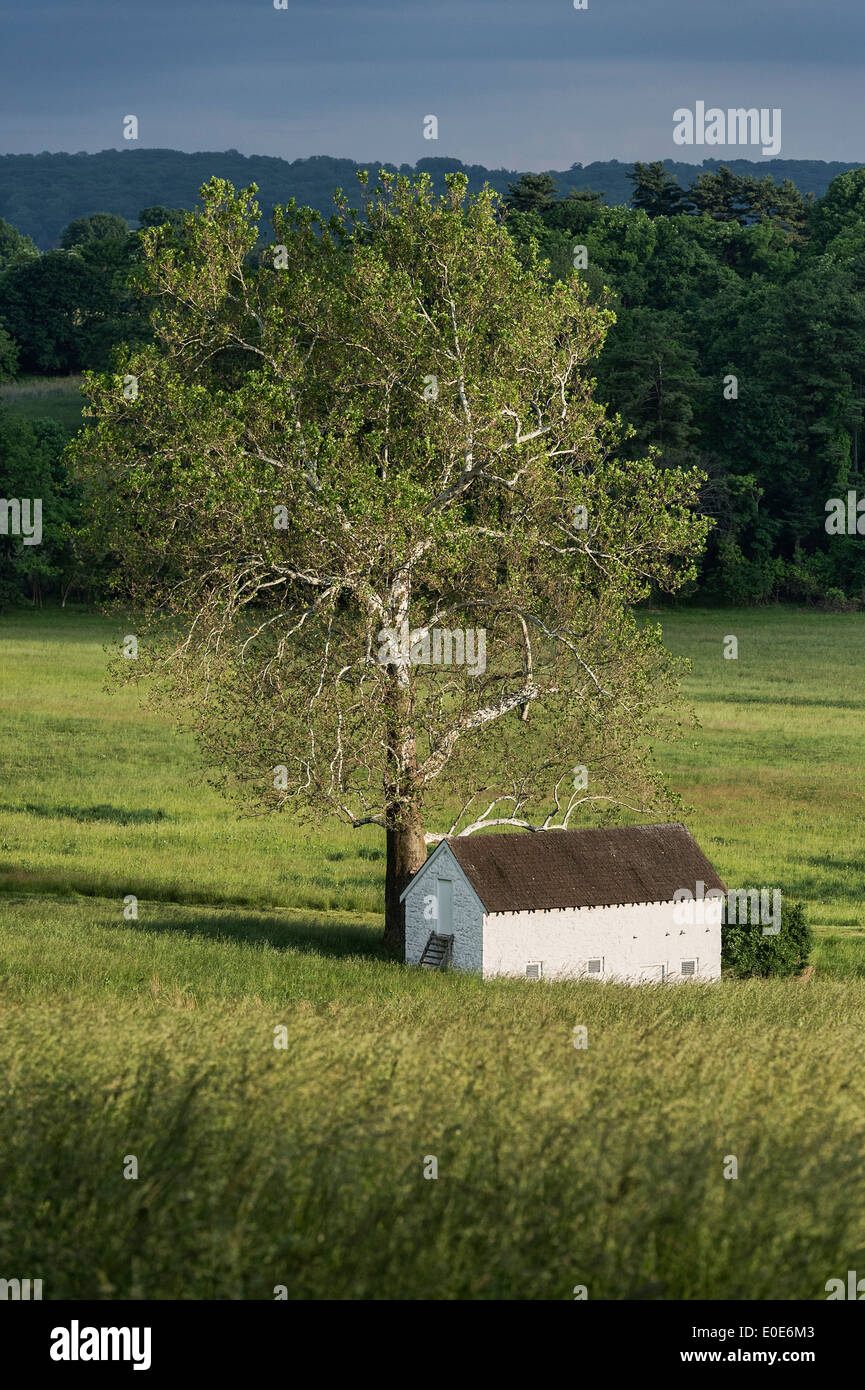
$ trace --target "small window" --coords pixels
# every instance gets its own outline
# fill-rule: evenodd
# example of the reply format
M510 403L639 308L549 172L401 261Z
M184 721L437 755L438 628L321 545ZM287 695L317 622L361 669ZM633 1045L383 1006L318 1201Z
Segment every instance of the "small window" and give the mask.
M638 983L664 983L667 972L665 965L661 964L648 964L639 966L636 978Z
M594 958L588 960L587 964L588 974L599 974L603 973L603 958Z
M692 976L696 975L697 967L697 961L692 959L693 960L682 960L680 968L680 972L682 976Z
M542 962L532 962L527 964L525 973L527 979L538 979L542 978Z

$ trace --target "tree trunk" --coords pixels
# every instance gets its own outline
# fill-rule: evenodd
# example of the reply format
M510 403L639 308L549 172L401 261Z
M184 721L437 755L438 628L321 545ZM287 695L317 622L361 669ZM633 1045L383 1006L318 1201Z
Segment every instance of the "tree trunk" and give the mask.
M403 959L405 947L405 915L400 896L410 880L426 860L421 807L422 800L416 783L417 763L412 696L406 666L393 671L387 698L387 763L385 809L386 848L385 922L384 943Z
M386 848L385 925L384 940L386 945L403 957L405 948L405 923L404 904L400 902L400 896L412 877L425 862L427 855L420 815L415 813L408 822L386 828Z

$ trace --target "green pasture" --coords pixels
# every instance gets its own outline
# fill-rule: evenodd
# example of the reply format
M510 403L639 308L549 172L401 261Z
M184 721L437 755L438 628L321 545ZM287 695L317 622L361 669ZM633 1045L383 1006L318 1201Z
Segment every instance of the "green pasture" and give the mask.
M865 765L864 616L774 610L679 610L661 617L670 647L693 658L685 692L701 723L685 742L657 749L673 785L691 807L685 819L730 886L777 885L806 903L817 932L811 980L732 981L674 988L515 981L422 973L385 958L380 946L384 861L377 831L298 827L283 817L239 819L206 782L190 740L125 692L103 689L106 652L124 633L106 619L70 610L5 614L0 621L0 1254L4 1276L43 1278L45 1298L270 1298L283 1285L291 1298L568 1299L583 1284L590 1299L821 1299L828 1279L865 1267L865 930L861 769ZM738 661L723 659L728 636L738 637ZM124 918L123 898L137 896L138 918ZM575 1025L587 1027L587 1048L573 1047ZM724 1179L732 1155L740 1175Z

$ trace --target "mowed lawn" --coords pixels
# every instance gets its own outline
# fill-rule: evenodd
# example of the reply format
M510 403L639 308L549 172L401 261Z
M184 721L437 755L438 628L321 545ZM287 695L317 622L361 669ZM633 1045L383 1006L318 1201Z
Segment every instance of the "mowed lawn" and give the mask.
M811 981L733 981L674 989L495 981L414 971L384 958L379 946L384 863L376 831L296 828L282 817L240 820L207 784L190 741L125 693L103 691L104 651L124 634L104 619L71 611L3 615L0 621L0 1253L4 1277L43 1278L45 1298L268 1298L283 1285L291 1298L570 1299L579 1284L594 1298L823 1299L827 1280L865 1266L865 1089L860 1058L865 1017L865 930L861 769L865 764L865 617L775 610L664 613L667 644L694 660L685 690L702 724L685 742L658 750L673 785L693 808L685 818L730 886L776 886L807 903L818 934ZM138 920L124 920L123 897L139 898ZM723 658L727 636L738 637L738 661ZM574 1048L573 1029L588 1028L588 1047ZM740 1176L724 1179L734 1155Z

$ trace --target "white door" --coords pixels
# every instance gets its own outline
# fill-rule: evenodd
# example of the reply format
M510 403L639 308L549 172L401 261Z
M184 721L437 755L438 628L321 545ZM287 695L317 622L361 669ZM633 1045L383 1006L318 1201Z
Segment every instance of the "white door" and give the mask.
M663 983L665 974L665 967L662 965L655 964L651 965L642 965L638 967L637 976L637 981L641 983Z
M439 878L438 883L438 915L437 930L438 934L447 936L453 934L453 885L451 880Z

